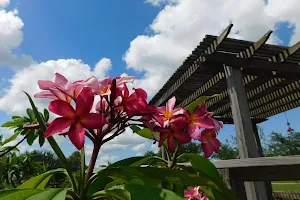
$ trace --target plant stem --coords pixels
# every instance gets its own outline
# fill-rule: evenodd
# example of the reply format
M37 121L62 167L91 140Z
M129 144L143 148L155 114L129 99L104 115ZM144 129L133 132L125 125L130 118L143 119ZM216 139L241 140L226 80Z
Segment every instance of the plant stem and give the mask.
M180 143L178 143L178 146L177 146L173 155L172 161L170 165L169 166L170 169L173 169L176 164L179 151L180 147Z
M56 154L63 166L66 170L68 174L71 181L74 192L77 193L78 190L76 182L74 177L72 173L72 171L69 166L66 158L58 145L55 140L52 136L51 136L47 138L47 139L52 148Z
M84 146L81 150L80 155L81 160L80 173L80 184L79 182L80 188L80 199L84 199L84 187L85 171L85 151Z
M23 140L21 140L15 145L9 148L1 154L0 153L0 157L4 156L5 155L15 148L20 144L26 139L28 135L27 135L23 138L21 139Z
M94 145L94 147L91 158L89 165L87 169L87 172L85 178L85 183L87 183L87 182L91 176L93 172L94 168L98 155L98 154L100 150L101 144L97 142L95 142Z

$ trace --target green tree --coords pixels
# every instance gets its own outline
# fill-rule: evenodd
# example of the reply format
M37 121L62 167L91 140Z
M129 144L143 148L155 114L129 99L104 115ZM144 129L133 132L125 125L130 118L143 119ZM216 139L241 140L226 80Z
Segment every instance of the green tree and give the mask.
M270 135L270 139L268 145L268 147L266 152L266 156L283 156L296 155L300 155L300 132L293 132L285 134L274 132L273 131Z

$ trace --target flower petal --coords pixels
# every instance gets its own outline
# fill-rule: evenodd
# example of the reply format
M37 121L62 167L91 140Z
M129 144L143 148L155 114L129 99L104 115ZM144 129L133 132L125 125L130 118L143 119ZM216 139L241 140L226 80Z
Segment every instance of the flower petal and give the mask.
M168 138L168 145L170 152L174 152L175 150L175 142L173 134L172 136L171 134Z
M160 133L160 138L158 146L161 147L163 143L169 136L171 132L170 133L170 129L160 128L162 127L156 127L158 128L154 131L156 131Z
M84 85L91 88L94 92L95 91L99 90L99 85L100 87L99 82L97 78L93 76L94 77L89 78L85 83Z
M78 96L76 100L76 114L79 116L85 113L89 113L93 105L94 97L94 95L91 89L86 87L85 89L84 87Z
M140 98L144 100L147 100L147 95L146 91L140 88L136 88L138 89L134 89L136 94L137 94L138 98Z
M83 127L91 130L92 129L97 129L102 127L106 122L104 115L99 114L95 113L86 113L82 115L80 119L80 123L81 123Z
M198 118L194 118L193 122L200 128L213 129L214 129L216 125L213 120L212 118L204 117L200 117Z
M176 102L176 97L174 96L170 99L169 99L166 105L166 112L168 113L172 113Z
M38 80L38 84L40 89L44 90L48 90L50 87L54 87L57 85L51 81L47 80Z
M74 110L72 106L68 103L64 101L60 100L55 100L49 103L48 109L52 112L58 115L65 117L69 117L73 118L76 115Z
M53 99L57 99L57 98L52 92L46 91L42 91L40 92L35 94L34 97L37 98L46 98Z
M44 136L46 138L53 135L53 134L58 133L62 131L71 125L73 121L67 118L63 117L59 117L59 118L54 119L46 130Z
M173 115L175 115L184 114L185 110L182 108L177 108L173 110Z
M203 149L204 155L207 159L208 158L213 154L213 146L209 143L201 143L202 151Z
M199 127L195 124L194 123L190 124L187 128L187 131L190 137L191 137L195 140L199 139L201 133Z
M170 120L171 128L175 130L182 130L186 127L187 123L186 118L183 116L178 116L174 117Z
M74 145L78 150L81 150L84 145L85 135L85 131L81 124L78 122L73 124L72 124L68 133L69 138Z
M187 132L181 131L177 131L179 132L174 132L174 136L176 139L177 140L181 143L189 143L191 140L192 139Z
M66 85L69 81L62 75L58 73L55 73L55 83L58 85L62 86Z
M51 88L49 89L51 93L52 93L59 99L65 101L69 103L71 102L72 98L68 96L59 89L57 88Z
M133 76L126 76L118 78L116 83L118 84L116 85L119 85L123 83L132 82L133 82L133 80L137 77Z

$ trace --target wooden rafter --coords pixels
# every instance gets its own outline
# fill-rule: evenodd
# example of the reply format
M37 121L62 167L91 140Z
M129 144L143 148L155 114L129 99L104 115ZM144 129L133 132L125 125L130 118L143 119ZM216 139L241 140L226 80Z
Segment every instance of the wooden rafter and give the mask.
M200 55L199 58L194 61L194 62L185 72L169 89L156 103L155 105L159 105L165 101L171 94L185 82L188 78L190 76L200 67L202 66L201 63L205 61L205 57L202 56L204 55ZM231 23L222 33L217 39L213 41L211 45L204 51L204 54L211 54L215 53L218 47L222 42L228 35L233 25Z

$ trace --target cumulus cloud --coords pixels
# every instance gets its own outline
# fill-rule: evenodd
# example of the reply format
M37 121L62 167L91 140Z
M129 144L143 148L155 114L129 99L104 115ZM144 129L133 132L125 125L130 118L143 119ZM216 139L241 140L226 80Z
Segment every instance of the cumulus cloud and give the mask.
M103 78L111 68L112 66L111 60L108 58L102 58L96 65L94 69L94 76L98 77L99 78Z
M14 49L18 48L23 40L23 34L22 29L24 24L18 15L18 10L8 11L0 9L0 62L0 66L9 66L15 69L19 69L25 67L27 67L34 62L31 56L22 54L21 55L17 55L12 52ZM8 5L10 1L0 0L0 7L4 5Z
M146 2L155 5L165 5L153 21L148 27L153 34L147 35L139 35L131 42L129 48L124 55L123 58L129 68L139 72L143 72L144 76L135 82L138 86L145 88L149 92L150 96L154 95L162 86L176 69L181 65L184 60L207 34L217 35L232 22L234 26L229 37L255 41L265 34L269 29L276 30L276 24L282 21L287 21L296 26L295 33L292 38L292 44L300 39L300 15L297 9L299 1L293 0L284 3L279 0L269 0L268 4L263 0L247 0L243 1L235 0L222 1L216 0L146 0ZM279 37L273 33L268 43L282 43Z
M71 81L79 80L87 78L93 76L95 72L90 66L84 63L80 60L72 59L61 59L59 60L50 60L46 62L35 64L21 70L17 71L10 81L11 85L9 88L5 89L6 94L0 99L0 109L6 112L11 115L21 115L25 114L25 110L30 106L26 96L22 91L25 91L31 95L33 95L39 91L40 91L37 84L37 80L52 80L56 72L63 74L67 78ZM47 107L49 100L47 99L35 99L36 104L38 108L42 109ZM104 63L111 63L108 58L104 58L104 61L100 60L95 70L101 71L101 67L107 68L107 65ZM98 74L98 78L103 78L106 74L103 72L102 74Z
M9 5L10 4L10 0L0 0L0 7L4 8L5 7Z

